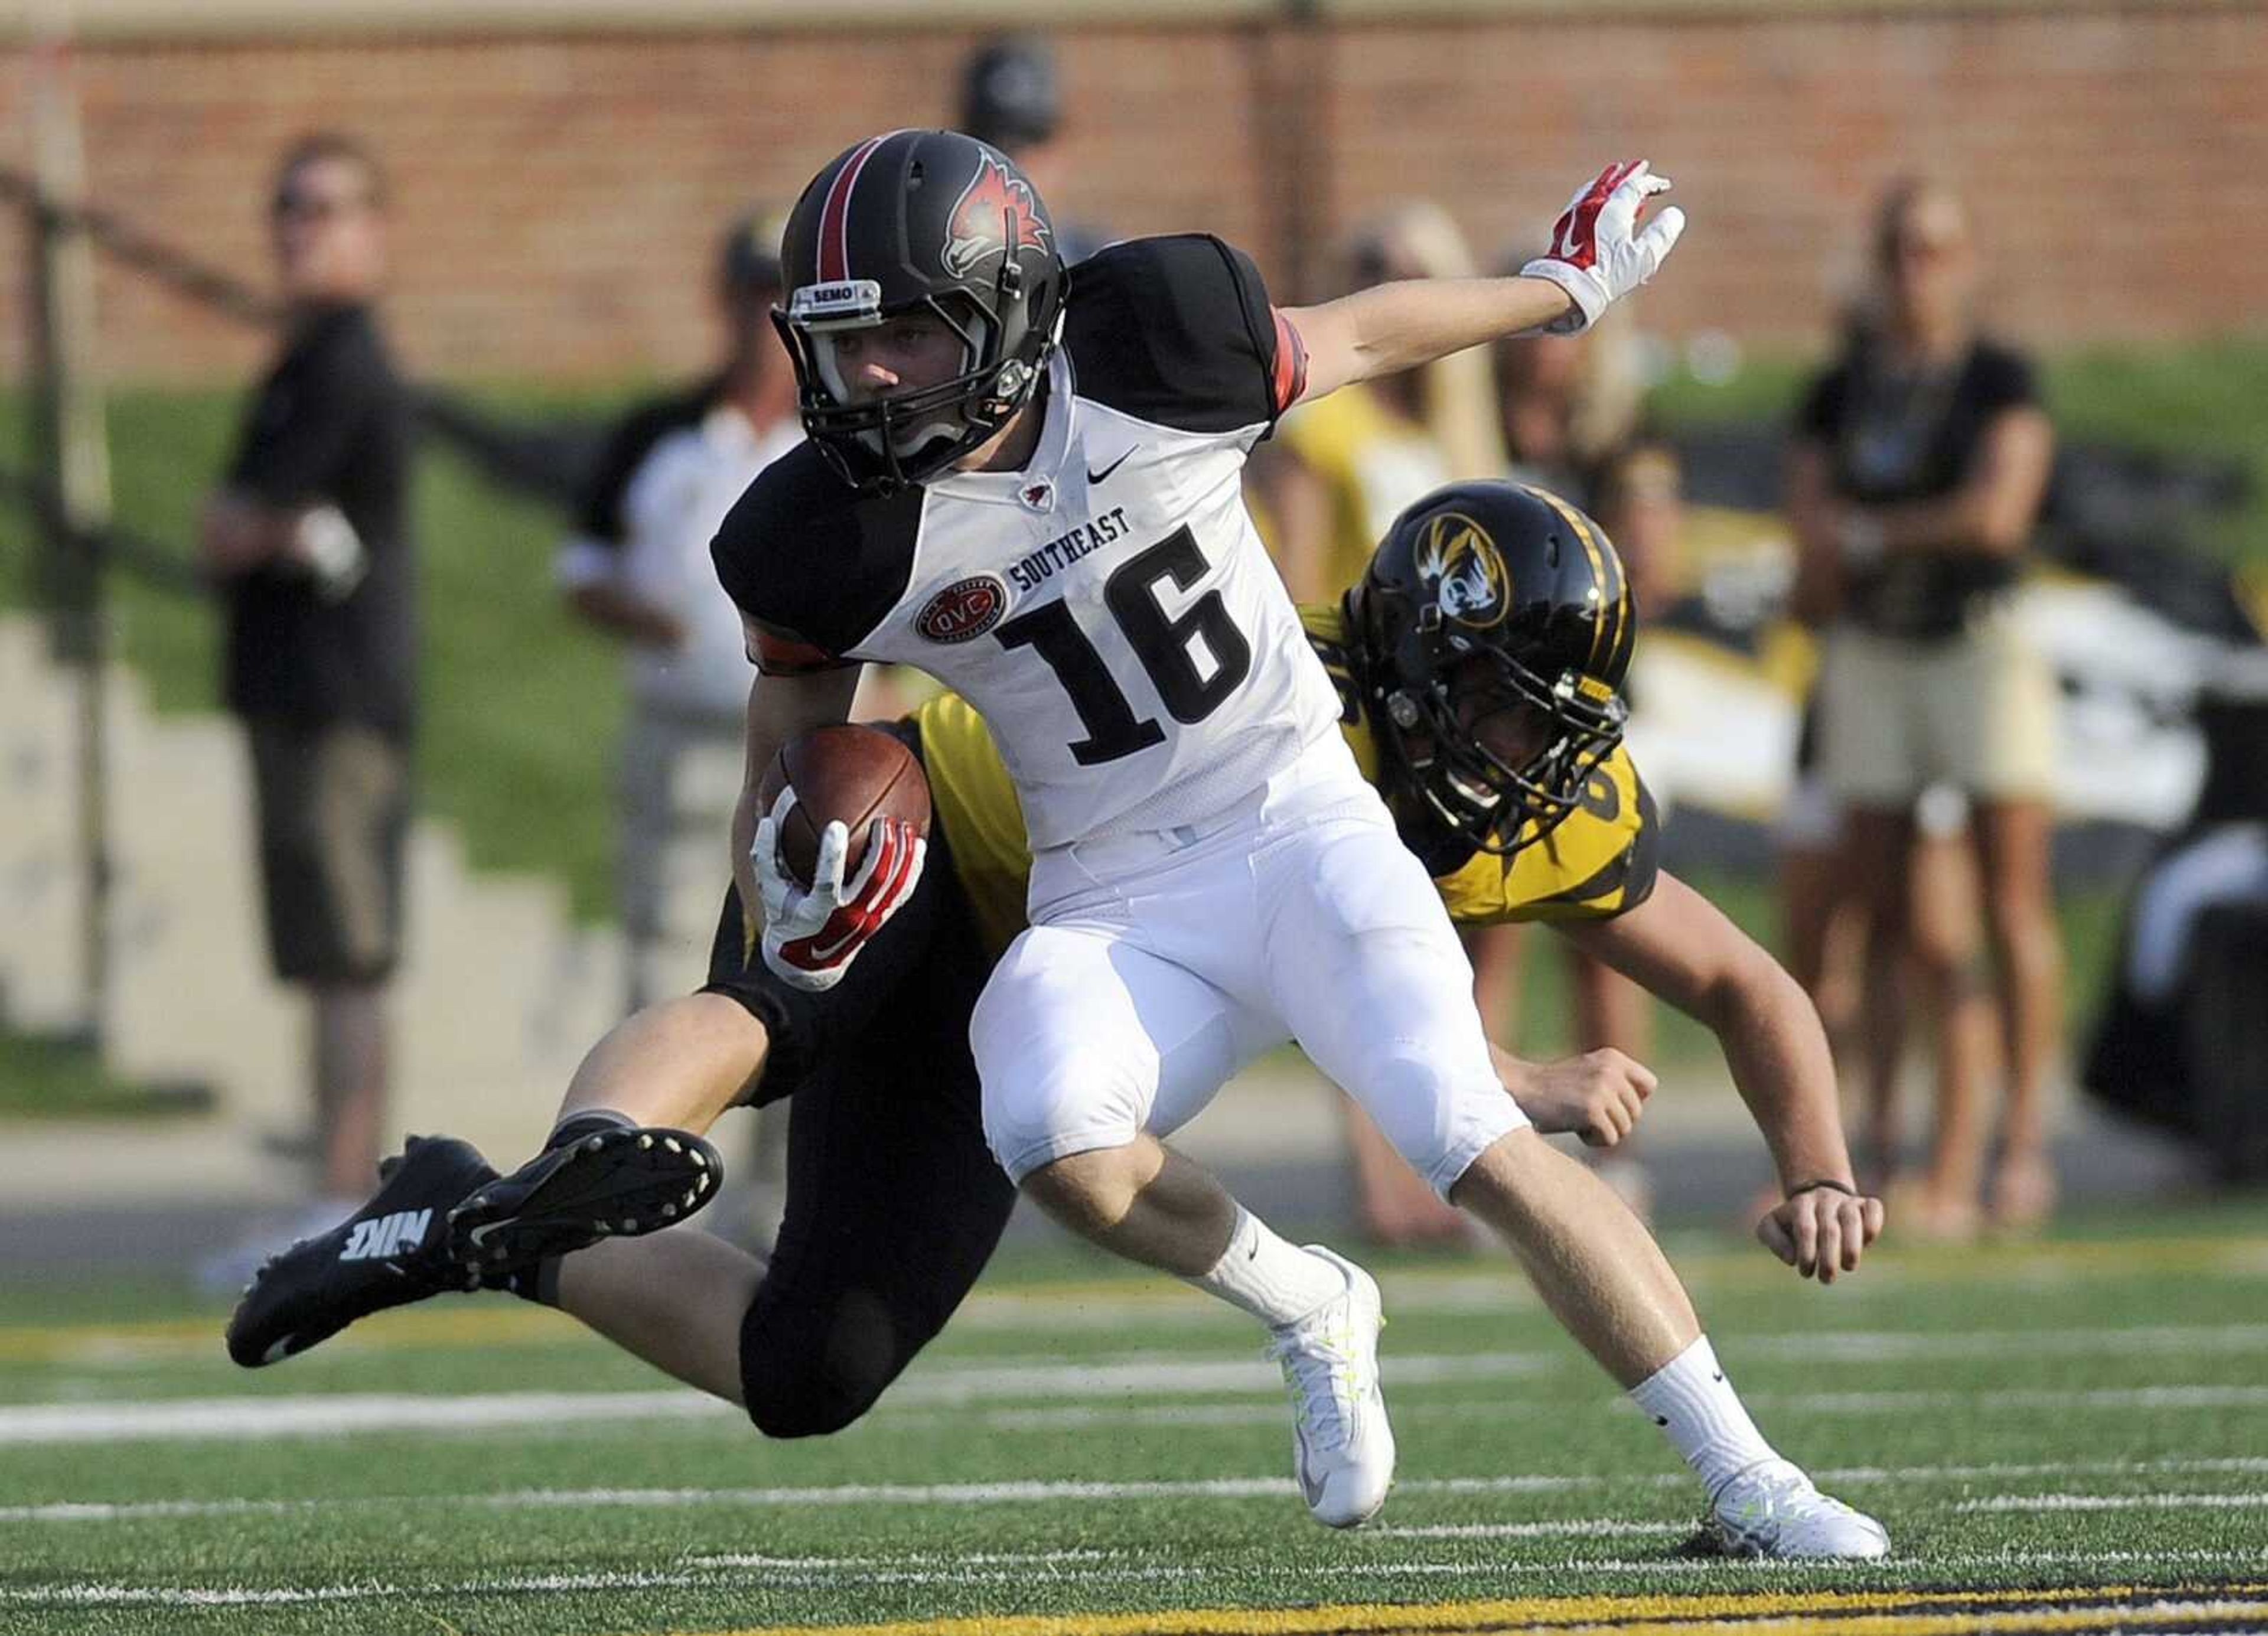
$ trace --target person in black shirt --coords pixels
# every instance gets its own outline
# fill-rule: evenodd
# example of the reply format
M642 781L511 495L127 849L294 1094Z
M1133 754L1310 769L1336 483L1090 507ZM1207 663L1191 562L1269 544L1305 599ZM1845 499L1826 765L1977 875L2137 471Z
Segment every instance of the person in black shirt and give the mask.
M410 746L416 704L413 565L405 528L409 435L408 403L371 309L386 271L384 179L373 158L352 139L323 134L301 140L284 155L270 204L272 242L290 319L282 353L251 402L225 482L203 508L200 549L226 606L225 701L245 723L255 767L267 928L277 976L310 989L314 1010L313 1081L321 1191L334 1200L358 1197L378 1160L387 1075L383 991L398 956Z
M2009 1076L1999 1160L1986 1202L2004 1226L2035 1223L2051 1206L2054 1183L2044 1153L2039 1096L2059 1028L2059 950L2049 886L2053 678L2012 623L2009 603L2050 473L2053 438L2026 359L1975 334L1970 311L1977 272L1961 203L1942 187L1914 181L1894 187L1881 206L1875 247L1881 300L1802 401L1790 468L1788 512L1800 552L1798 601L1828 624L1816 718L1821 773L1845 810L1840 876L1865 898L1875 936L1909 947L1940 1018L1955 1018L1971 956L1973 914L1913 914L1917 814L1949 803L1939 790L1967 797L1984 915L1997 966ZM1983 1147L1969 1072L1942 1076L1936 1143L1918 1216L1957 1232L1974 1220Z

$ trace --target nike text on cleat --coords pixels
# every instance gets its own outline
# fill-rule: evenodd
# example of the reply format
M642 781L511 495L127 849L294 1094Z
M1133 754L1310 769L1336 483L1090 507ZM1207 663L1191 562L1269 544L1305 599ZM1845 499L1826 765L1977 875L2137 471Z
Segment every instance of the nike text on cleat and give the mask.
M490 1281L554 1256L570 1254L608 1236L630 1236L656 1230L697 1212L711 1192L722 1160L703 1139L682 1131L624 1126L577 1138L567 1145L546 1149L517 1171L482 1188L449 1213L448 1252L463 1266Z
M364 1208L327 1233L301 1240L262 1266L247 1288L229 1325L226 1339L231 1358L244 1367L265 1367L313 1346L364 1316L458 1286L462 1281L446 1254L443 1221L451 1208L497 1175L475 1147L453 1139L412 1137L401 1153L380 1165L381 1185Z
M1309 1510L1319 1522L1338 1529L1366 1522L1383 1503L1393 1478L1396 1449L1378 1382L1377 1338L1384 1322L1378 1287L1366 1271L1318 1245L1304 1249L1330 1263L1346 1277L1346 1293L1298 1321L1275 1329L1267 1351L1282 1367L1295 1408L1295 1470Z
M1728 1558L1874 1559L1888 1555L1889 1544L1886 1530L1876 1520L1820 1492L1799 1468L1784 1459L1765 1460L1740 1471L1718 1492L1701 1523L1700 1545Z

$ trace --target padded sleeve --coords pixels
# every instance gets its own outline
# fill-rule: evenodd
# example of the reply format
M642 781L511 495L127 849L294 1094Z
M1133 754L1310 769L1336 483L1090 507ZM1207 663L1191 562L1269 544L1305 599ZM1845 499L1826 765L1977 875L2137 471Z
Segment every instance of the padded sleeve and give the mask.
M814 446L806 442L764 469L728 512L711 546L718 580L758 634L749 657L768 674L806 674L856 662L850 652L888 614L908 584L924 501L918 487L883 498L861 498L828 468Z
M1065 335L1082 394L1152 424L1210 434L1256 427L1268 431L1304 387L1305 357L1297 334L1270 305L1263 280L1249 256L1211 235L1186 234L1134 240L1114 245L1073 269Z
M291 509L335 498L342 465L394 387L389 366L366 324L342 322L284 365L261 395L229 475L231 483L278 509Z

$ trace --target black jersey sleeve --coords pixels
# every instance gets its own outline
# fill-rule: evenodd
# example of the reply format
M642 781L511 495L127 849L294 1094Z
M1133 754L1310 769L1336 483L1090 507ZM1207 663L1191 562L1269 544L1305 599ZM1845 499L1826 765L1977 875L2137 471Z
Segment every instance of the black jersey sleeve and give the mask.
M711 546L718 578L757 633L749 657L768 674L806 674L855 662L851 651L878 626L906 590L924 499L918 486L880 497L861 497L830 468L815 446L806 441L764 468L728 512Z
M618 549L626 542L627 532L622 514L626 494L657 446L674 431L698 424L717 399L718 384L710 380L690 390L645 402L632 409L609 431L599 458L578 493L574 525L578 537L594 546Z
M1795 433L1800 437L1831 444L1840 435L1848 389L1848 370L1839 365L1822 372L1814 380L1800 402L1794 422Z
M1968 386L1980 419L2009 409L2038 405L2041 400L2034 368L2024 355L2005 347L1987 343L1979 344L1973 357Z
M1110 247L1071 269L1064 336L1082 395L1152 424L1199 432L1228 432L1257 426L1268 431L1304 387L1305 359L1296 332L1270 305L1263 280L1249 256L1211 235L1185 234L1132 240Z
M325 319L286 356L265 386L247 423L227 477L232 485L281 510L337 500L344 468L368 431L400 396L390 365L373 326L360 313L344 313Z

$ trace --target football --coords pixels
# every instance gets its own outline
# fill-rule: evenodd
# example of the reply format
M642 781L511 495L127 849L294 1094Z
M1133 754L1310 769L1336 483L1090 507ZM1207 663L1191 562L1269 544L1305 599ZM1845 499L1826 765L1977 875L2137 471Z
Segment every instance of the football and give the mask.
M865 848L872 822L877 816L906 819L926 837L932 815L929 788L917 760L900 740L885 731L843 724L816 729L787 743L773 759L759 787L760 814L768 813L784 786L792 785L798 801L780 828L777 844L778 862L795 880L807 886L813 878L821 832L828 822L840 819L850 832L844 871L846 881L855 874Z

